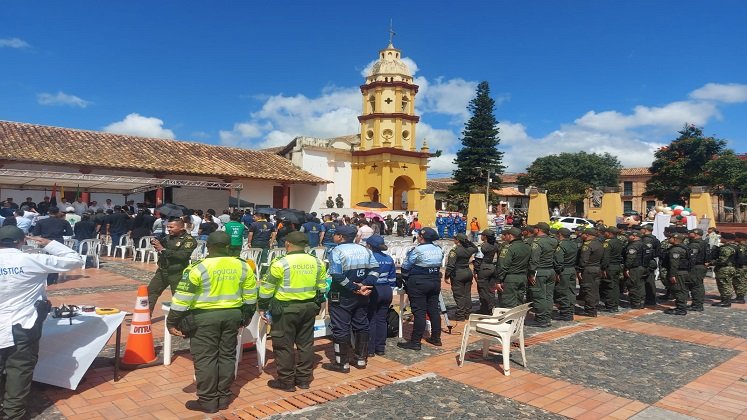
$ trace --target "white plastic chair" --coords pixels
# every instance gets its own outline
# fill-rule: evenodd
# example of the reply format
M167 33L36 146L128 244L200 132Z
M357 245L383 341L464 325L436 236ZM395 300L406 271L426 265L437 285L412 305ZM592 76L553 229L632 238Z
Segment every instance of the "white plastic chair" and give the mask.
M287 252L285 248L273 248L268 251L267 260L260 265L263 267L269 267L269 266L274 259L281 256L286 254L286 252Z
M151 243L151 239L155 239L155 236L143 236L139 241L138 245L135 249L133 255L133 261L137 260L138 255L140 255L141 261L145 262L146 257L149 250L153 250L154 249Z
M248 260L252 260L256 262L258 262L259 258L260 257L262 252L262 248L254 248L250 247L248 248L244 248L241 250L240 257L243 259Z
M118 245L114 247L113 255L116 259L117 250L121 252L121 258L125 260L127 253L129 249L134 255L135 251L134 241L128 235L123 235L120 239Z
M69 238L63 238L64 240L64 245L70 248L74 248L77 241L71 237L67 237Z
M317 247L311 248L308 253L316 257L322 261L325 259L326 247L320 246L321 247Z
M99 239L87 239L80 241L78 248L78 254L87 259L88 257L92 258L93 263L95 268L99 268L99 256L101 248L101 243ZM84 262L82 269L85 270L85 264Z
M106 256L107 256L111 257L114 250L116 244L113 244L110 235L98 234L98 238L101 242L101 247L106 249Z
M463 365L466 349L469 344L469 334L480 336L482 341L484 359L490 353L489 346L490 341L498 341L502 347L503 368L505 377L510 375L510 357L511 343L517 340L521 353L523 367L527 366L525 353L523 329L526 315L530 308L531 302L511 309L501 308L494 309L492 316L471 314L468 321L465 325L458 361L459 368Z

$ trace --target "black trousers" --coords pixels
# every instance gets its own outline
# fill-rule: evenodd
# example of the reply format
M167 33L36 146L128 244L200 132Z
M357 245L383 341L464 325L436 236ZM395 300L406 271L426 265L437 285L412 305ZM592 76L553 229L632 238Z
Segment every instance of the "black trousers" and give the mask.
M370 297L368 309L369 331L369 342L368 349L369 355L378 352L384 352L386 343L387 333L387 316L393 297L392 288L386 284L381 285L376 285L373 293Z
M440 339L441 331L441 324L439 302L439 298L441 285L439 277L414 276L410 276L407 282L407 292L414 318L414 322L413 329L410 341L419 343L423 336L425 330L426 318L426 312L431 322L431 337L435 339Z
M12 330L15 346L0 349L0 372L4 371L5 375L0 376L0 393L2 397L2 418L13 419L21 419L27 417L26 401L30 393L34 369L38 361L39 343L42 333L42 326L45 317L39 316L31 329L23 329L20 324L13 325Z
M495 294L494 290L495 286L495 281L493 277L494 271L494 267L492 264L487 267L481 267L477 274L477 289L479 297L480 307L478 314L491 315L495 305Z
M472 271L468 268L459 268L454 271L454 276L451 280L451 288L456 305L455 315L454 319L458 321L464 320L468 318L471 312L472 307L471 294L473 275Z
M369 330L369 325L367 316L369 300L367 296L341 294L338 303L333 297L335 292L331 292L329 301L330 321L332 331L332 335L335 342L350 341L351 333L355 333L362 332L368 334Z

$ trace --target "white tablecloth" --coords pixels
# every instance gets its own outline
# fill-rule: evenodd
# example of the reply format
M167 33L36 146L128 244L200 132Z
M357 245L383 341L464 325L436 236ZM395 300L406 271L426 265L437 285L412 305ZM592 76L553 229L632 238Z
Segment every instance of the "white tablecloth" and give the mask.
M35 381L75 390L82 378L97 356L125 318L126 312L122 312L111 315L98 315L94 313L82 313L72 319L72 326L67 318L55 319L50 314L44 322L42 336L40 343L39 358L33 377Z

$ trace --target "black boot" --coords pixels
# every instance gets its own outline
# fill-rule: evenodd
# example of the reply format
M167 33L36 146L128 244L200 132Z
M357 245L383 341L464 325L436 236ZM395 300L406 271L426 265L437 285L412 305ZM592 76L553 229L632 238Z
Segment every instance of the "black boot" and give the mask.
M330 363L326 363L322 365L322 368L328 370L343 373L350 373L349 356L351 348L351 343L349 335L348 337L342 337L339 341L335 340L333 345L335 353L334 360Z
M734 299L733 303L741 304L745 304L746 303L744 295L737 295L735 301Z
M354 356L355 358L353 366L359 369L365 369L367 364L368 352L369 336L369 332L360 332L355 335L355 343Z
M731 300L729 299L725 299L720 302L712 303L711 306L722 307L731 307Z

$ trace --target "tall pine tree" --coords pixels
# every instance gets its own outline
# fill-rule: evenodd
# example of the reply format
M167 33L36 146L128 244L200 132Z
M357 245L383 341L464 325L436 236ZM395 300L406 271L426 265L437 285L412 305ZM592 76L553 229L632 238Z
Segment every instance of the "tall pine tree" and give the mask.
M456 182L450 186L449 192L456 201L463 201L468 193L474 188L485 187L488 173L494 174L492 182L500 183L499 175L503 173L505 168L502 164L503 153L496 149L500 142L498 123L494 115L495 102L490 96L489 82L483 81L478 85L475 96L470 102L467 108L472 115L466 124L462 134L462 147L458 152L454 162L457 166L453 173L453 177Z

